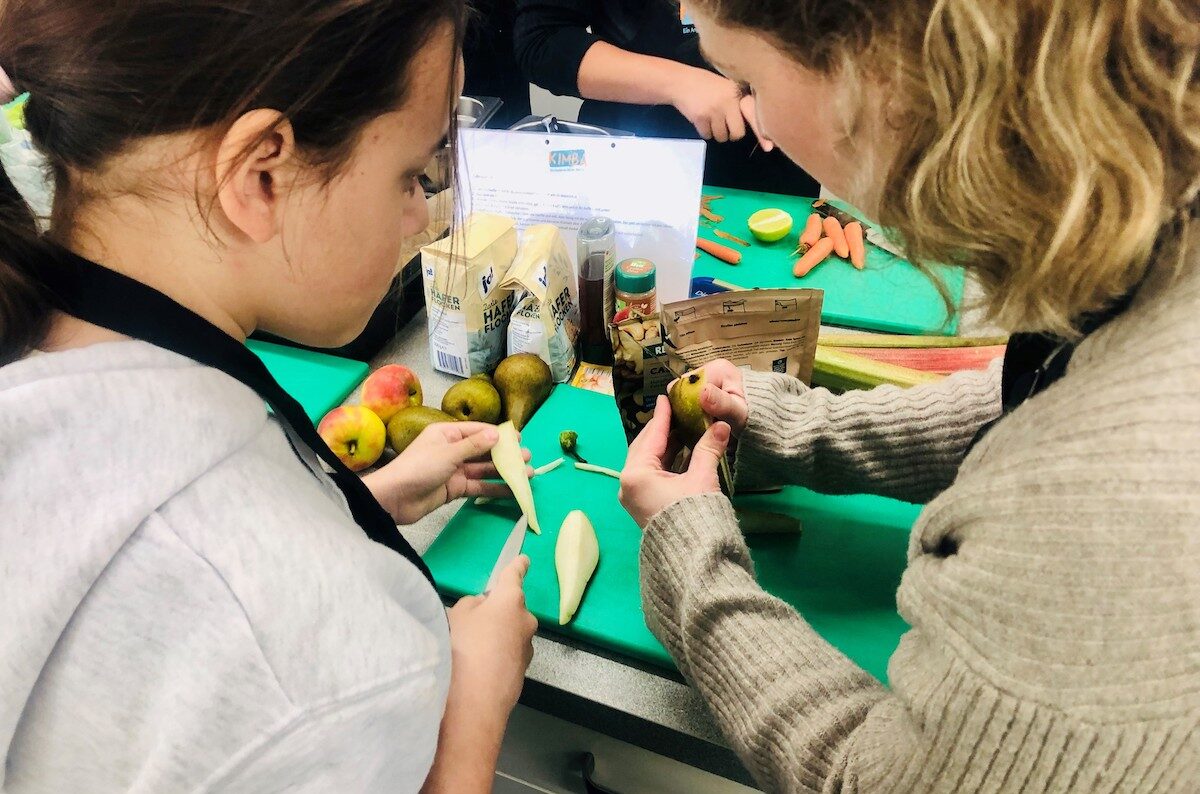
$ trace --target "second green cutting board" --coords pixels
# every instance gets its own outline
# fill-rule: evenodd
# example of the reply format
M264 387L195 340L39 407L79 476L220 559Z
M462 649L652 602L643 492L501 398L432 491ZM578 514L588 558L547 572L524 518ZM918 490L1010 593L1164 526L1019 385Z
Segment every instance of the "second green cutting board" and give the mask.
M948 316L946 304L931 277L888 252L867 243L866 269L858 271L846 261L832 256L806 276L798 279L791 274L796 257L792 255L810 212L812 199L706 186L704 195L722 195L713 205L713 211L725 219L715 227L753 243L747 248L715 236L713 228L701 224L699 235L742 252L742 263L730 266L703 252L695 263L692 276L707 276L745 288L776 288L799 287L824 290L822 321L829 324L887 332L914 334L955 334L958 323L958 306L963 298L964 274L960 268L939 268L936 274L951 299L952 310ZM781 241L767 244L754 240L746 221L755 211L775 207L791 214L795 224L790 234Z
M886 682L886 663L907 626L896 612L895 594L905 563L909 530L920 507L871 496L830 497L791 487L781 494L748 498L746 506L792 513L805 523L803 536L758 536L749 541L759 581L766 589L796 607L819 633L876 677ZM526 534L523 550L533 561L526 582L526 601L543 628L669 669L675 665L646 626L641 606L638 561L641 532L617 502L618 482L610 477L577 471L568 461L554 471L536 478L533 485L543 535ZM579 433L579 452L591 462L621 469L628 449L612 397L560 385L525 429L522 443L532 450L534 466L559 458L558 433L571 428ZM451 521L424 556L443 594L452 597L480 592L519 512L515 503L504 501L477 507L468 503ZM557 624L558 588L553 549L561 521L571 509L583 509L594 524L600 542L600 562L574 621L564 628Z

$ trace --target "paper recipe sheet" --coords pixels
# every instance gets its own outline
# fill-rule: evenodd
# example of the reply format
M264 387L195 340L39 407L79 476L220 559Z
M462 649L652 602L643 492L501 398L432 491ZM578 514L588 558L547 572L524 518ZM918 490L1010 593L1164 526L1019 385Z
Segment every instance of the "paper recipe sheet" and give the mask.
M512 216L520 230L537 223L552 223L560 229L574 260L576 231L589 217L606 216L615 222L617 238L617 261L634 256L647 258L657 265L657 287L659 304L687 299L694 260L705 151L704 142L690 140L627 138L466 129L460 132L459 170L461 218L476 210Z

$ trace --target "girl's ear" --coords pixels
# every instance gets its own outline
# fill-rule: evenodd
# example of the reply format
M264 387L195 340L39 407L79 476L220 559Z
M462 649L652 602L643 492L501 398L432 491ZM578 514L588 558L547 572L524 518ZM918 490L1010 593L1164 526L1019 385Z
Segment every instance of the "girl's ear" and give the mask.
M295 140L292 125L278 110L255 109L236 120L219 144L216 163L217 197L224 214L231 225L255 243L266 243L280 232L286 190L292 184L294 172Z

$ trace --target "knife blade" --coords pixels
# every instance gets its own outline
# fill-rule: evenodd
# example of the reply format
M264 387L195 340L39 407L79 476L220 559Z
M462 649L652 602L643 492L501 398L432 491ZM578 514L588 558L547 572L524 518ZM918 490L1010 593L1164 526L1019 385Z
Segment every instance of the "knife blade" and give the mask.
M503 570L520 555L528 522L526 516L522 515L515 524L504 544L499 554L487 581L483 594L485 595L492 590L497 583Z
M866 240L877 247L892 254L897 257L902 259L906 259L905 254L896 246L880 231L874 227L866 228L864 235Z

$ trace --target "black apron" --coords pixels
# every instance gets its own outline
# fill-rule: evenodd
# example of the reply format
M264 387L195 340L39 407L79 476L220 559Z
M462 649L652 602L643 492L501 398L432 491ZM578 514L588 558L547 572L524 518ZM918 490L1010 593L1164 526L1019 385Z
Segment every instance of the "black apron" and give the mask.
M391 549L412 562L432 584L432 574L411 545L404 539L392 518L357 475L349 470L322 440L299 404L277 383L260 359L241 343L200 316L152 288L61 248L59 256L38 274L60 309L79 319L174 352L229 375L255 391L273 410L276 418L328 466L333 480L345 497L354 519L370 539Z
M982 426L971 441L968 452L1000 421L1025 401L1040 393L1064 376L1078 343L1067 342L1051 335L1039 333L1017 333L1010 336L1004 358L1002 377L1002 414ZM1129 308L1134 293L1131 291L1104 311L1088 315L1081 324L1080 331L1085 338Z

